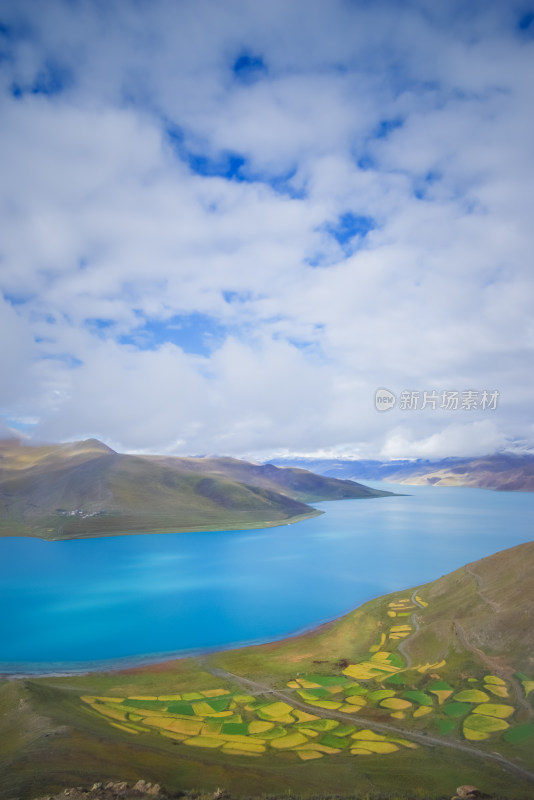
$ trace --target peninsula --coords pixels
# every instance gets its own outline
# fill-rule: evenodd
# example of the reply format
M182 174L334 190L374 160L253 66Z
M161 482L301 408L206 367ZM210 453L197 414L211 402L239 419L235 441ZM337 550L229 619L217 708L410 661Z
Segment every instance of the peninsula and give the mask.
M280 468L273 465L259 465L233 458L215 457L185 458L164 456L119 454L95 438L79 442L36 446L23 444L16 440L0 441L0 535L22 535L54 540L125 534L259 528L292 523L320 513L310 503L331 500L383 497L393 493L369 488L353 481L328 478L297 468Z

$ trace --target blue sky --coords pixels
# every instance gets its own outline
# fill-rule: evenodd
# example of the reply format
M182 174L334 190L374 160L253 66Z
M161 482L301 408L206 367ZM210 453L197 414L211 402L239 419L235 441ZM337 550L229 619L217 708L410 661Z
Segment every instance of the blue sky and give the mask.
M352 0L194 1L4 0L0 8L1 185L0 302L1 435L17 430L34 439L62 441L95 436L124 451L231 454L259 458L298 453L385 458L462 455L533 448L534 273L532 269L534 186L534 5L517 1ZM401 392L476 392L499 391L497 409L400 408ZM391 390L400 400L388 413L377 413L373 397L379 387Z

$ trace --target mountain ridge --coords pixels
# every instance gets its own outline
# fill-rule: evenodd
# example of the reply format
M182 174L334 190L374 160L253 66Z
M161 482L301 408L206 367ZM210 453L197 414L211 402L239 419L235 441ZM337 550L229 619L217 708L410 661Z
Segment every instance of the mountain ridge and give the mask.
M310 457L273 459L268 462L280 466L304 467L323 475L358 480L377 480L412 485L460 486L508 491L534 491L534 454L498 453L479 457L450 457L442 459L399 459L385 462L371 459L317 459Z
M319 512L308 503L334 499L385 497L392 493L375 490L351 481L318 476L300 469L288 469L254 464L230 458L191 458L120 454L95 439L65 444L33 446L10 441L0 442L0 535L27 535L50 539L77 538L86 536L190 530L242 529L291 523Z

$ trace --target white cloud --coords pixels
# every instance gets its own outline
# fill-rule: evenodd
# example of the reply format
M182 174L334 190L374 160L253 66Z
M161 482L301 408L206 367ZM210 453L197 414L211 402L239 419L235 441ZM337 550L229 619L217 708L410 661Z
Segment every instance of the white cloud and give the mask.
M480 420L469 423L457 423L449 425L439 432L425 438L419 439L414 438L413 432L406 428L401 428L391 432L381 451L381 455L385 460L400 458L423 458L428 459L448 457L452 454L460 457L465 456L481 456L493 453L506 445L506 438L498 429L494 422L486 420Z
M2 410L8 418L35 416L38 436L65 439L93 434L124 448L184 452L267 453L281 449L394 455L473 453L531 437L533 275L531 267L534 160L529 135L533 120L533 39L516 28L523 11L510 4L373 3L309 2L254 4L243 2L116 4L51 2L44 13L32 1L4 3L4 59L1 64L0 203L4 233L0 248L2 373L11 377L2 389ZM500 390L499 410L464 426L438 412L405 418L399 410L380 416L372 405L377 386L400 390ZM348 212L374 220L375 229L346 243L332 235L339 217ZM231 70L240 54L261 59L262 69L242 81ZM216 174L231 154L244 159L237 175ZM189 314L198 339L196 349L185 340L183 319Z
M30 332L23 319L10 304L5 302L0 296L0 374L3 378L0 382L0 410L6 411L26 398L32 389L32 383L30 363L35 355L36 348Z

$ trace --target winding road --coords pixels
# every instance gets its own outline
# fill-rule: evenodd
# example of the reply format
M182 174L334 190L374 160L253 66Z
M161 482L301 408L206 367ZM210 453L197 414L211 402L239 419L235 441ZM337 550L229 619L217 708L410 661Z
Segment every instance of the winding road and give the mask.
M456 618L453 622L454 629L458 639L464 648L472 653L496 675L508 681L513 687L517 702L528 714L531 719L534 715L534 710L524 695L521 685L515 676L513 667L503 665L500 659L493 658L470 642L464 629ZM472 568L470 564L465 567L467 572L475 580L477 588L477 593L482 601L490 606L493 612L497 614L502 610L500 605L494 601L490 600L482 591L483 582L481 577Z
M534 784L534 773L510 761L498 753L480 750L473 746L427 733L404 729L398 726L370 719L360 714L350 714L322 709L296 698L291 689L273 689L258 682L210 665L208 659L202 659L203 668L214 676L239 685L256 695L267 695L290 704L294 707L324 718L330 718L365 726L375 731L394 734L427 747L443 747L499 765L512 774ZM519 703L533 716L534 712L529 703L524 699L518 682L513 675L512 667L506 668L469 642L465 631L457 619L453 621L454 628L459 641L465 649L473 653L496 674L501 673L513 686ZM410 636L400 642L397 649L406 661L407 668L412 667L412 659L406 648L410 639L420 631L419 616L414 612L410 618L414 629ZM475 579L479 597L490 606L493 612L497 614L501 610L499 604L489 599L482 591L482 578L468 565L465 570ZM412 604L421 609L425 606L417 600L417 588L411 595Z
M407 653L405 648L409 641L420 629L420 624L417 616L414 612L410 617L411 624L413 625L414 629L413 633L398 644L397 649L405 659L407 668L411 668L413 664L411 656ZM424 608L424 606L416 599L417 589L412 592L411 601L414 605L420 608Z
M437 736L404 729L387 723L377 722L357 714L338 713L334 710L325 710L296 699L292 690L273 689L258 682L245 677L236 675L223 669L211 666L207 660L203 658L201 667L214 676L239 685L256 695L268 695L314 715L354 723L360 726L364 724L368 728L379 732L392 733L427 747L445 747L477 758L496 763L511 773L534 784L534 773L527 770L517 765L498 754L479 750L472 746L455 741L447 740Z

